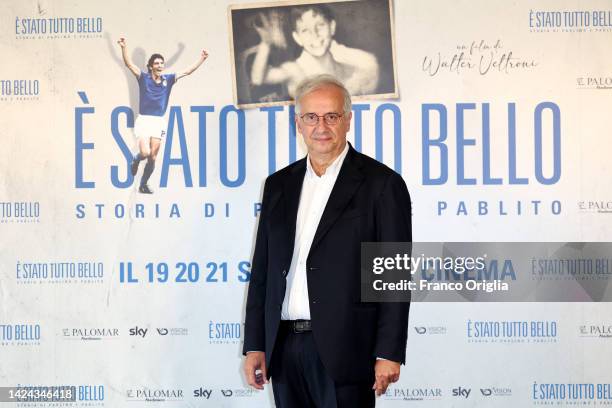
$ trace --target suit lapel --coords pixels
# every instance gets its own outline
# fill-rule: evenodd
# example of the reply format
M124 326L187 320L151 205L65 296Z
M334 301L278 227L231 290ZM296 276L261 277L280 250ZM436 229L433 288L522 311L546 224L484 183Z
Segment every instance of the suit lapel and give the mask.
M349 150L340 170L338 177L335 183L317 229L311 247L312 251L333 225L339 216L340 216L363 181L364 177L360 169L361 165L361 161L353 147L349 145Z
M295 241L295 235L300 195L304 179L306 168L306 162L303 158L291 171L284 181L283 193L285 197L285 225L288 233L289 251L289 255L291 258Z

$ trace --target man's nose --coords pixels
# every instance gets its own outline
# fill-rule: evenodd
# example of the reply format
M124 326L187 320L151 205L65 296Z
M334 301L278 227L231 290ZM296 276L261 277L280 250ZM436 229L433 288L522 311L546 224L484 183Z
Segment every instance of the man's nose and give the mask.
M329 127L325 122L325 121L324 117L319 117L316 125L315 126L315 130L320 131L318 130L322 130L324 131L329 129Z

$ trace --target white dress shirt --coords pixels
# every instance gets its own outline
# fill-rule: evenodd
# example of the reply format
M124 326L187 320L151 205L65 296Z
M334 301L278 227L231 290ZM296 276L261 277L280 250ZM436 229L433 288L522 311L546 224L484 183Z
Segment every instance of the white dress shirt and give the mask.
M294 249L291 263L287 278L287 284L281 314L281 320L296 320L301 319L310 320L310 313L307 280L306 263L316 231L343 162L348 152L348 142L343 151L321 176L317 175L312 167L309 155L306 159L307 166L301 192L296 223Z

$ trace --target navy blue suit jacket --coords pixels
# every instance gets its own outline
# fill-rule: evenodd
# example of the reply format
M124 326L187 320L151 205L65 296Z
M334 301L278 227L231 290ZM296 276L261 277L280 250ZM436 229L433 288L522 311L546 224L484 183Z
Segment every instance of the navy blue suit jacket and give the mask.
M360 268L361 242L411 241L411 204L408 190L401 176L377 161L356 151L351 146L343 163L317 229L307 260L307 280L313 336L323 365L334 380L340 382L373 381L376 356L404 364L406 349L409 303L361 303ZM286 278L292 259L299 199L306 168L305 158L269 176L265 182L262 205L253 258L246 308L244 344L243 352L259 350L266 352L266 367L270 368L280 323L282 305L286 288ZM267 371L273 377L275 373Z

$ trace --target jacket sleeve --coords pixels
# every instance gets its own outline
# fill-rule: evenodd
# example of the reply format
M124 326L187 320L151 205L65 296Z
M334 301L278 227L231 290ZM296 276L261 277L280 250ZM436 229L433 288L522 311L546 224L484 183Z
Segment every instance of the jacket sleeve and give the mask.
M243 354L245 355L249 351L265 351L265 305L268 258L267 210L269 202L269 178L265 183L259 220L251 269L250 281L248 290L246 306Z
M375 210L377 233L377 242L412 242L411 223L411 200L405 183L401 176L394 172L387 180L383 192L376 203ZM410 304L407 300L406 302L382 302L378 304L378 320L374 356L404 364L406 352L409 308Z

